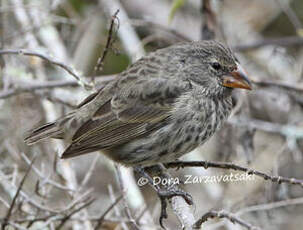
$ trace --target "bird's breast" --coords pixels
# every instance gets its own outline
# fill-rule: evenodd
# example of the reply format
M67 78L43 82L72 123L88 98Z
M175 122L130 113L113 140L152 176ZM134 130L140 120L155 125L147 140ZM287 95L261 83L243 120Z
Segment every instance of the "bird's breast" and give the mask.
M201 122L201 131L199 135L200 139L199 140L199 145L203 144L206 141L217 131L221 128L223 124L227 119L231 112L232 108L232 104L231 99L229 100L219 100L213 99L215 100L210 100L207 104L205 111L206 116L204 121Z

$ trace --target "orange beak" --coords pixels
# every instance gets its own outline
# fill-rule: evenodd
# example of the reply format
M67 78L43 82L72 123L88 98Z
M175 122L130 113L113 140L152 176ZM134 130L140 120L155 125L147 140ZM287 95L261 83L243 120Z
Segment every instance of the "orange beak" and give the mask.
M244 69L237 63L237 68L229 74L223 76L223 86L231 88L240 88L250 90L252 90L251 82L248 79Z

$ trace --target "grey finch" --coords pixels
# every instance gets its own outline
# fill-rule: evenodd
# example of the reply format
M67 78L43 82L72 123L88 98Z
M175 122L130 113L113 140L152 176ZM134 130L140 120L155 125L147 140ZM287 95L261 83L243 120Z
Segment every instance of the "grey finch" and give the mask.
M232 109L232 102L231 93L234 88L251 89L251 85L238 61L230 49L215 41L200 41L177 44L151 53L132 64L114 80L109 83L101 90L92 94L81 103L77 109L58 119L33 130L29 131L29 135L25 138L25 142L30 145L47 138L54 138L65 139L70 144L64 152L61 158L69 158L99 150L114 161L127 166L145 166L172 161L193 150L208 140L222 125L229 115Z

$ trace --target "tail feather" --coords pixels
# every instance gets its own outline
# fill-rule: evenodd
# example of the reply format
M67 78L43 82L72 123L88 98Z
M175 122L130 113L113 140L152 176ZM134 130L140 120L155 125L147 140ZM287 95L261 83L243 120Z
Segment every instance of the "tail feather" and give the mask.
M62 137L62 130L57 123L58 122L52 122L45 124L42 126L29 131L29 133L25 138L24 140L26 144L31 145L44 139L51 138L49 137L60 138L61 135Z

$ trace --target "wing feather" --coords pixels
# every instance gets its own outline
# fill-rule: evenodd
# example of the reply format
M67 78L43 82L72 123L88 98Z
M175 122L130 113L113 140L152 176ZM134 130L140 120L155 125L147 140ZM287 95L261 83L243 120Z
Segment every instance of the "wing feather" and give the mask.
M126 92L122 91L117 94L123 95L118 109L112 106L114 96L115 98L115 104L119 103L119 97L113 94L113 98L98 109L94 116L78 129L73 138L72 143L61 157L66 158L71 157L97 150L115 147L116 146L127 142L137 137L151 132L158 125L154 125L168 118L173 108L173 102L179 97L183 90L177 91L172 101L172 97L168 98L162 97L157 91L163 92L163 89L159 89L159 87L154 87L155 95L158 95L158 98L153 98L152 102L145 100L138 94L135 98L132 94L130 99ZM127 92L134 92L134 90L127 89Z

